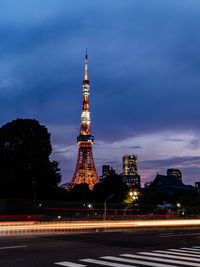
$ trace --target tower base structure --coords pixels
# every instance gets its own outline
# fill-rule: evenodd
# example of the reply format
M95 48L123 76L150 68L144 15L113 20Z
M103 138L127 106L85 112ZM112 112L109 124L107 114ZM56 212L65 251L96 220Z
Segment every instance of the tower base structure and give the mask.
M72 180L70 184L70 187L72 187L76 184L87 183L90 189L92 190L95 184L99 182L99 180L96 172L94 163L93 159L92 148L92 143L90 142L80 142L79 144L79 148L77 161L75 171Z

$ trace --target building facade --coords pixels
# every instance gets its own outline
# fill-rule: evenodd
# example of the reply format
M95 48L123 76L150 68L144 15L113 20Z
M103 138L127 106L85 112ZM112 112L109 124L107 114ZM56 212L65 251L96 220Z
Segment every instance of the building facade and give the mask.
M196 188L199 193L200 191L200 182L195 182L195 188Z
M138 159L137 155L124 155L123 160L123 179L126 184L130 187L140 187L140 176L138 173Z
M176 177L181 183L182 181L182 174L180 170L178 169L171 169L173 168L167 170L167 176L171 176Z
M109 165L103 165L102 168L102 176L100 176L100 179L103 179L107 177L107 176L114 175L116 174L115 170Z

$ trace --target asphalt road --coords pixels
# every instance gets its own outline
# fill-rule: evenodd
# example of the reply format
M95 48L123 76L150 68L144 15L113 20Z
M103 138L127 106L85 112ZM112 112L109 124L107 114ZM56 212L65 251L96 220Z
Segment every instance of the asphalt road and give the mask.
M114 266L118 267L133 266L158 266L162 267L183 266L200 266L200 230L169 230L147 231L129 231L109 232L68 234L70 233L39 236L39 235L19 237L0 237L0 267L9 266L34 266L38 267L51 266L69 266L74 267L89 266ZM153 255L143 255L141 259L141 253L151 252L159 249L163 255L161 259L157 256L156 260L147 258ZM181 247L182 251L172 251L171 259L166 258L167 249L180 249ZM133 259L128 256L128 260L124 257L119 259L120 254L132 254ZM181 259L185 255L190 258L192 263L188 260ZM111 258L104 259L100 257L110 256ZM174 255L180 259L173 259Z

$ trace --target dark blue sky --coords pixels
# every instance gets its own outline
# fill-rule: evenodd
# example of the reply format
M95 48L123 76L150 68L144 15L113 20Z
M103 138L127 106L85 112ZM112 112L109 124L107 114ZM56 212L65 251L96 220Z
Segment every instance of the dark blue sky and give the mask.
M167 167L176 167L181 169L185 183L192 183L200 179L200 127L199 123L200 107L200 37L199 33L200 17L200 0L96 0L75 1L65 0L0 0L0 102L1 110L0 117L1 125L16 118L35 118L48 127L52 137L53 149L52 158L59 161L62 169L63 182L71 180L77 155L76 137L79 131L82 95L81 94L84 69L84 60L85 48L88 47L89 59L89 78L91 86L91 102L92 132L95 137L94 156L99 176L101 173L100 168L101 164L111 164L120 174L122 155L127 154L138 154L140 172L144 182L152 179L157 172L165 174Z

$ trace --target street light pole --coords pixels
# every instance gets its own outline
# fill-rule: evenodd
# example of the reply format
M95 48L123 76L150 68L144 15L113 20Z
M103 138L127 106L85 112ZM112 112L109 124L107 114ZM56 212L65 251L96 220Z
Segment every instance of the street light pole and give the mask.
M130 191L129 194L130 197L132 201L131 210L131 216L133 213L134 203L138 198L138 193L135 189L134 191Z
M103 219L106 220L107 206L107 201L113 197L114 195L115 194L111 194L106 200L105 198L104 205L104 212Z

